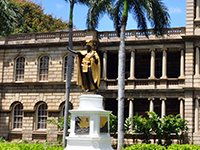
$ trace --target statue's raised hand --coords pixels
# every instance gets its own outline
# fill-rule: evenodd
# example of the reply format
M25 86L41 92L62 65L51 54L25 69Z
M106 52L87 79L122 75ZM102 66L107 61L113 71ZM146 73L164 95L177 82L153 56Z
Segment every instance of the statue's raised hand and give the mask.
M66 45L67 50L68 50L74 54L78 55L79 54L81 53L78 51L76 51L71 49L67 46Z

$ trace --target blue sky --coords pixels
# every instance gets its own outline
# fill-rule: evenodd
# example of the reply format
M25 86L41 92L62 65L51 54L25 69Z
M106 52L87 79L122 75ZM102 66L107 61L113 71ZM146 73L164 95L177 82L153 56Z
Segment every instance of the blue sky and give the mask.
M186 0L165 0L162 2L164 2L168 9L170 14L171 22L170 27L185 27L186 25ZM44 8L44 12L47 14L52 14L57 18L63 17L62 18L62 20L69 20L69 7L70 9L69 3L66 3L65 0L41 0L42 7ZM75 4L74 13L74 17L73 22L77 29L81 30L85 30L86 28L86 17L88 8L86 6ZM96 29L99 31L110 31L114 30L113 26L113 22L111 21L107 15L105 15L100 19L98 28ZM130 14L129 17L128 22L126 30L133 29L137 29L136 23Z

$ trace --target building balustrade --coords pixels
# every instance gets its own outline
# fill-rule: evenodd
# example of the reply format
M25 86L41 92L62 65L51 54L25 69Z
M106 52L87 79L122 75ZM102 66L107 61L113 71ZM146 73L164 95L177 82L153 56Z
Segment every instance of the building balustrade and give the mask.
M179 89L184 87L185 81L184 79L174 78L169 78L165 80L161 79L153 79L155 80L149 79L141 79L125 80L125 89ZM113 89L117 89L118 87L118 80L114 79L106 79L101 81L106 83L106 86L104 88L112 90Z
M137 38L142 37L146 37L145 33L139 30L126 30L125 35L126 38L131 37ZM177 35L184 35L185 33L185 28L183 27L181 28L168 28L166 32L167 37L168 36ZM115 31L108 31L104 32L99 32L99 39L103 39L105 38L110 39L115 38L119 38L116 33ZM148 36L153 36L154 34L153 35L153 30L151 29L150 28L147 32Z
M64 40L68 40L69 36L69 32L67 31L61 31L59 32L38 33L18 34L12 35L6 38L7 37L1 37L0 40L0 45L19 44L29 43L33 43L37 41L38 40L45 40L43 41L47 43L50 42L56 42ZM98 36L97 37L101 43L102 40L109 39L119 40L120 39L115 31L106 31L101 32L93 31L96 32ZM125 37L128 38L134 39L141 38L144 40L150 40L146 37L145 33L139 30L127 30L125 33ZM73 40L76 41L85 41L85 38L87 38L87 36L90 36L89 32L86 30L75 30L77 31L73 31ZM180 27L182 28L168 28L164 37L167 36L177 36L177 34L180 38L182 37L180 36L185 34L185 27ZM152 29L148 29L147 33L149 37L153 36L155 38L161 38L155 36ZM51 39L49 42L48 39Z

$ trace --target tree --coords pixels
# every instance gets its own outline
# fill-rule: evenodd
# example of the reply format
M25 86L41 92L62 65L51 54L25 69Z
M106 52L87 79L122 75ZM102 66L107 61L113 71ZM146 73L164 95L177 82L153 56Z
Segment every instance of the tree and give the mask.
M163 3L162 0L118 0L115 5L115 9L114 9L112 18L114 21L115 28L118 32L118 35L120 35L120 43L118 57L119 57L118 72L118 148L116 149L120 150L123 148L124 144L124 128L123 124L124 120L124 105L125 73L125 59L126 55L125 50L125 33L128 16L128 13L131 13L135 19L137 23L137 27L148 37L147 28L147 24L146 20L150 20L149 21L154 30L154 34L158 36L164 34L165 32L165 27L166 29L169 25L169 15L166 8Z
M14 3L9 0L0 0L0 17L1 15L0 20L0 36L7 36L13 32L16 25L17 25L18 19L19 17L20 19L20 10L15 3Z
M18 20L18 23L15 29L14 34L19 33L23 33L42 32L48 32L66 29L70 28L67 21L62 21L62 18L57 19L52 15L44 14L44 8L39 4L34 3L33 1L20 0L12 0L14 3L18 5L21 9L21 16Z
M101 15L102 15L108 11L111 6L111 1L113 0L101 0L103 1L95 0L92 1L88 0L69 0L70 4L69 29L69 48L73 50L73 12L74 4L78 4L76 3L82 4L88 6L87 22L86 22L88 29L95 30L96 27L98 27L98 21ZM68 61L67 64L66 83L66 92L65 111L65 118L64 122L63 139L63 146L67 145L66 144L65 138L67 134L67 128L68 108L70 92L71 78L72 74L73 60L72 54L69 50L67 58ZM67 2L68 2L68 0L64 0Z
M68 109L69 111L69 100L70 92L71 80L73 64L74 59L71 52L69 50L67 58L68 62L67 60L66 77L66 93L65 110L65 114L64 112L65 117L64 122L63 139L63 144L64 148L66 146L66 142L65 138L67 134L68 124L67 125L68 120L68 116L69 114ZM83 2L78 1L74 0L69 0L70 4L70 8L69 25L69 48L72 49L73 49L73 14L74 4L77 3L84 3L85 1L83 0ZM68 2L68 0L64 0L67 2Z

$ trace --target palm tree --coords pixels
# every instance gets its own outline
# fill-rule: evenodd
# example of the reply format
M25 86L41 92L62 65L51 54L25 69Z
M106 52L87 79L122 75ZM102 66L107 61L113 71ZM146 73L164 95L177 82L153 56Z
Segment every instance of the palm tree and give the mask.
M69 27L69 48L72 49L73 49L73 12L74 4L78 3L81 4L88 6L89 10L88 8L87 20L86 22L88 29L93 30L98 27L98 21L100 17L101 16L107 12L109 12L109 9L111 9L111 1L113 0L91 0L93 1L87 0L69 0L70 4L70 8ZM66 80L66 93L65 112L64 126L63 135L63 146L67 145L66 144L65 138L67 134L68 124L68 108L70 92L71 79L72 73L73 64L74 60L71 52L69 50L68 52L67 61ZM64 0L67 2L68 2L68 0Z
M74 60L71 52L68 52L67 60L66 77L66 97L65 106L65 110L64 117L65 115L64 121L63 138L63 145L65 148L66 144L66 140L65 138L67 134L68 126L68 120L69 100L70 92L71 78L72 74L73 62ZM69 0L70 4L70 8L69 25L69 48L72 49L73 49L73 39L72 41L73 37L73 13L74 3L75 3L77 2L73 0ZM64 0L67 2L68 2L68 0Z
M115 5L115 8L112 15L112 18L114 21L115 28L120 36L119 56L118 73L118 145L117 149L120 150L124 147L124 100L125 78L125 59L126 55L125 48L125 33L128 16L128 13L131 13L135 19L137 23L137 27L148 37L147 28L147 20L149 21L154 30L154 34L159 35L163 35L165 32L165 27L166 29L169 25L169 15L166 8L163 3L162 0L118 0Z
M15 3L10 1L11 0L0 0L0 17L1 15L0 20L0 35L3 36L7 36L13 32L14 30L14 28L17 24L18 20L20 16L20 10Z

